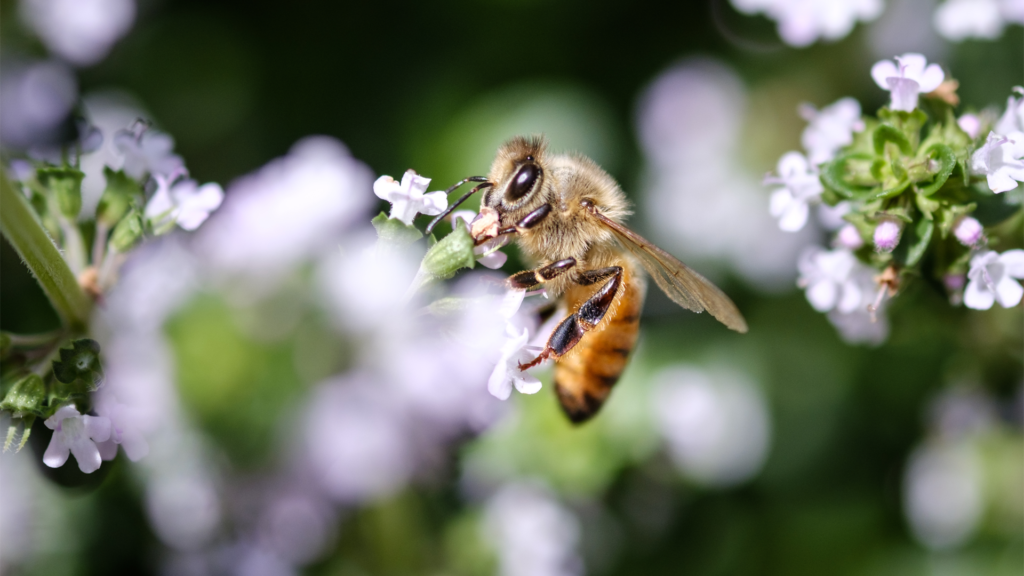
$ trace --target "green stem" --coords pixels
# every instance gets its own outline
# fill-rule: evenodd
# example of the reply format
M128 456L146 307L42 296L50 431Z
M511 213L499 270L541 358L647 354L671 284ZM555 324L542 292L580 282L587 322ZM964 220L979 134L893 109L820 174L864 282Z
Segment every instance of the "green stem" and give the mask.
M74 331L85 331L92 303L79 286L77 280L25 198L9 181L5 171L0 170L0 230L17 252L38 282L64 324Z

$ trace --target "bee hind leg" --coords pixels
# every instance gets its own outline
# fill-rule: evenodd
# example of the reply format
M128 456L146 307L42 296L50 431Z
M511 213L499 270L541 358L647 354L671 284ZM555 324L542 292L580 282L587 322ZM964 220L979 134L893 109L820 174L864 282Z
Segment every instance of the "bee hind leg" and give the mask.
M581 274L581 278L586 278L587 274L611 276L609 280L574 313L565 318L555 329L542 352L533 360L526 364L519 364L520 370L528 369L549 358L557 358L567 353L582 339L585 333L594 329L605 316L621 286L622 278L622 268L617 266L604 269L588 271Z

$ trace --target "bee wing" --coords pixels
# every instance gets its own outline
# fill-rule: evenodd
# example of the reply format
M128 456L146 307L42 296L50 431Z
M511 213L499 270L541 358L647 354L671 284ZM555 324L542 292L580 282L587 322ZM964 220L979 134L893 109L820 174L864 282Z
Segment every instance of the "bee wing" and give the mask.
M619 243L637 258L659 287L671 300L685 308L698 313L705 310L729 328L738 332L745 333L748 329L745 319L731 299L712 283L668 253L625 226L608 218L595 210L590 211L606 226L612 230Z

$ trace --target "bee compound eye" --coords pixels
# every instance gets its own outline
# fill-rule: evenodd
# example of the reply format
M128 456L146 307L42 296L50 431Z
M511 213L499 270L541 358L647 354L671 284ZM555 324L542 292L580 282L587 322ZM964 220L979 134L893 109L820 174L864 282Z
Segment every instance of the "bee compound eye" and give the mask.
M535 164L530 163L522 166L509 184L506 194L507 198L512 201L517 201L528 193L533 187L540 173L540 168Z

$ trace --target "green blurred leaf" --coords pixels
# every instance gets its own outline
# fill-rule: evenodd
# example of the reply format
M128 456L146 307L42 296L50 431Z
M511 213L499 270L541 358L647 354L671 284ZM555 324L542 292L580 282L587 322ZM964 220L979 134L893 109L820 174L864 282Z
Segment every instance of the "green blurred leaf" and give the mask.
M943 144L935 144L926 151L926 157L939 162L939 168L931 184L923 187L919 187L918 192L925 196L931 196L941 188L946 182L953 171L957 164L956 156L950 147Z
M115 226L133 205L136 201L140 201L143 196L143 188L136 180L125 174L123 170L115 171L105 165L104 174L107 182L106 187L100 199L97 209L97 219L108 226Z
M380 240L399 246L410 244L422 238L423 234L414 226L408 225L397 219L392 219L382 212L370 221L376 230Z
M28 415L36 415L41 416L45 415L46 388L42 379L38 374L29 374L15 381L7 391L0 403L0 409L9 412L16 417L22 417Z
M42 185L48 189L54 194L58 208L63 215L73 221L77 218L81 209L81 183L84 177L84 172L69 166L62 167L44 167L37 169L37 177Z
M860 176L860 180L871 176L869 167L863 167L853 174L848 167L848 163L855 161L871 161L875 157L861 153L854 153L838 156L832 161L822 166L820 179L823 185L829 190L844 198L849 199L866 196L872 193L877 188L873 186L866 186L854 184L847 181Z
M903 132L895 127L887 124L882 124L876 128L873 134L873 146L874 150L877 155L882 155L886 154L886 144L889 143L895 144L901 154L908 156L913 155L913 149L909 140Z
M927 249L932 237L935 225L934 220L922 218L913 225L906 227L899 245L893 253L894 260L906 267L913 267L921 260Z

